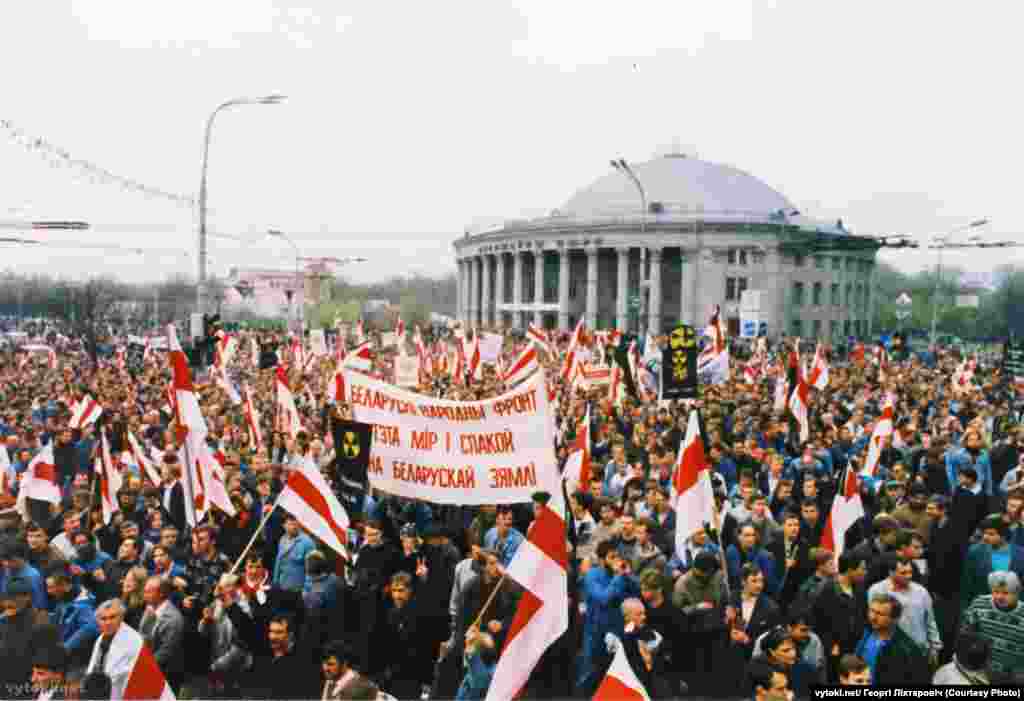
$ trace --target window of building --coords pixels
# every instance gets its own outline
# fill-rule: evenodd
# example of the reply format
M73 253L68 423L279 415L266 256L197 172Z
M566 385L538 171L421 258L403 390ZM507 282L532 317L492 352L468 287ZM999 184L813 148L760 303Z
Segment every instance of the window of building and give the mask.
M839 332L839 322L833 319L830 323L830 338L837 339Z
M758 265L763 263L765 259L765 255L762 251L756 250L752 252L752 259L754 264Z
M737 259L737 249L733 248L729 248L727 251L727 263L730 265L736 265Z
M838 256L832 257L832 271L840 271L842 268L842 258Z
M822 303L823 284L820 282L815 282L812 289L812 304L819 307Z
M802 320L798 318L794 318L791 322L791 335L798 337L801 337L803 334L803 325Z
M845 287L845 306L850 307L853 302L853 287L852 283L847 283Z
M801 306L804 302L804 284L801 282L793 282L793 306Z
M832 306L840 306L841 300L840 285L837 283L832 283L830 287L830 301Z
M579 281L575 280L570 277L569 292L569 297L571 301L577 299L579 287Z
M726 277L725 297L726 301L734 301L737 299L736 286L736 278L732 277Z
M744 266L748 264L748 253L746 249L740 249L738 252L738 259L739 265Z
M816 339L821 339L822 321L818 319L812 320L812 337Z
M851 335L851 321L846 319L843 323L843 334L847 337Z
M743 292L748 289L748 277L741 277L737 279L737 299L742 299Z
M854 320L854 335L859 338L862 336L862 325L861 320Z
M855 259L851 258L846 258L846 272L852 272L854 269Z
M815 256L815 269L824 269L825 265L825 260L823 256Z
M862 283L858 282L855 288L855 308L862 309L863 289Z
M794 267L803 267L805 263L805 257L799 253L794 256Z

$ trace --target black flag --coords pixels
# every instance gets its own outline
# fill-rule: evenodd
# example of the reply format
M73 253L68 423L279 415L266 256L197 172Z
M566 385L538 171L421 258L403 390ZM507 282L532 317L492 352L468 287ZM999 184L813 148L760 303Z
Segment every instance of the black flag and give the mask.
M637 390L629 363L628 355L628 351L630 339L624 336L614 353L614 359L621 369L625 389L627 394L635 399L639 399L639 394Z
M343 420L335 420L332 427L332 432L334 443L336 473L340 483L344 486L350 488L366 489L368 485L367 475L372 441L372 426L369 424Z

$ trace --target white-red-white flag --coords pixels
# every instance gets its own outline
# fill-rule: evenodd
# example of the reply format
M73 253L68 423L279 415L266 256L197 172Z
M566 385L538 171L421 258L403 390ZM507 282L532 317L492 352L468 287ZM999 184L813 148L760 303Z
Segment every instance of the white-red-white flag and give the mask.
M467 354L467 369L469 377L472 381L478 381L482 379L482 368L480 344L480 331L475 331L472 343Z
M21 477L17 501L19 510L23 515L27 514L25 500L30 498L53 503L61 503L61 491L56 471L53 448L54 442L50 441L30 462Z
M568 384L573 380L575 374L581 367L581 351L583 350L584 320L582 316L576 326L571 338L567 352L563 362L560 374L563 383Z
M821 344L819 341L816 348L808 382L809 385L819 390L823 390L827 389L829 381L829 373L830 369Z
M355 335L357 344L361 344L366 341L364 323L361 317L356 323L354 335Z
M486 701L508 701L516 698L522 693L531 673L545 651L568 630L568 560L564 503L560 490L555 489L549 504L538 508L533 522L507 570L507 574L522 587L523 591L487 693Z
M339 369L349 369L358 370L364 372L368 372L372 369L371 343L367 341L361 343L346 355Z
M117 495L123 485L123 479L119 469L114 463L110 451L106 430L101 433L101 449L94 463L95 471L99 480L101 502L104 524L109 524L113 514L121 509Z
M591 460L590 419L590 408L588 403L586 414L582 424L577 426L576 436L567 458L563 472L563 478L566 483L567 492L571 493L578 489L588 489L590 484L592 467Z
M396 343L400 346L404 343L406 331L404 322L399 315L396 325L395 332Z
M621 408L626 395L625 386L623 380L623 372L620 365L617 363L612 366L608 398L614 407Z
M243 401L243 409L251 447L255 451L261 450L263 445L260 423L260 416L252 400L251 392L247 385L243 385L244 400Z
M865 514L859 488L859 478L856 472L847 467L841 492L836 495L834 500L820 540L820 546L834 553L837 561L844 549L846 533L858 519L862 518Z
M276 379L277 415L279 430L286 432L292 439L296 438L299 431L303 430L301 420L295 403L294 396L289 386L288 379L283 366L278 366L275 371Z
M809 385L804 374L802 366L798 362L797 373L797 384L788 401L788 407L799 425L801 442L806 442L809 438Z
M549 356L553 356L553 349L543 330L538 327L534 324L530 323L527 330L527 336L530 341L546 352Z
M206 500L205 489L197 458L199 446L204 443L208 434L208 428L199 405L187 359L180 345L175 325L170 323L167 327L169 356L172 372L173 407L177 426L177 438L182 442L181 461L185 473L181 481L184 490L186 519L189 525L194 527L201 519L206 510Z
M348 559L348 533L349 519L347 513L327 484L319 470L308 464L302 464L293 468L279 497L277 504L294 515L302 525L341 556Z
M155 486L161 485L161 476L159 467L146 455L144 450L142 449L133 433L129 431L127 434L129 449L133 459L140 470L151 482Z
M650 701L650 697L632 668L625 653L624 646L620 643L617 647L612 663L608 669L604 678L593 697L594 701Z
M140 633L126 624L122 624L115 636L107 660L115 660L114 669L110 669L112 686L111 698L129 701L175 701L175 696L149 647L145 643ZM89 667L98 663L99 645L95 646Z
M860 474L871 477L875 476L886 438L890 437L893 433L894 427L894 408L891 398L887 397L880 417L876 423L871 437L869 441L869 448L867 458Z
M540 368L537 347L533 344L528 344L523 351L518 357L507 369L503 375L503 380L506 385L510 387L524 381Z
M229 516L234 516L236 512L226 489L223 467L224 456L219 451L215 454L206 441L202 441L195 446L191 453L196 464L195 469L204 498L205 502L218 508Z
M345 396L345 391L344 374L341 368L337 369L332 377L328 379L325 395L328 401L335 404L340 402L344 402Z
M686 434L679 451L671 485L676 514L676 549L678 553L685 552L686 542L696 530L704 528L706 524L714 523L714 497L710 474L710 466L706 458L699 428L699 421L696 409L690 411Z
M69 423L70 427L74 429L82 429L98 420L103 411L102 407L89 395L86 393L72 409L72 416Z

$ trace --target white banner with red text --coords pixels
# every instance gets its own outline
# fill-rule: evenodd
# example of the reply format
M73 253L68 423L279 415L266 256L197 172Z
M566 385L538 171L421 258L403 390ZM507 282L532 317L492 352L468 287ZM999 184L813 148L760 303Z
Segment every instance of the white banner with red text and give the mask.
M456 402L410 392L354 372L345 372L346 395L356 421L373 425L374 430L368 473L371 486L394 495L440 503L466 505L505 504L531 501L531 494L542 490L555 495L560 488L554 452L553 422L542 373L535 373L531 380L496 398L477 402Z

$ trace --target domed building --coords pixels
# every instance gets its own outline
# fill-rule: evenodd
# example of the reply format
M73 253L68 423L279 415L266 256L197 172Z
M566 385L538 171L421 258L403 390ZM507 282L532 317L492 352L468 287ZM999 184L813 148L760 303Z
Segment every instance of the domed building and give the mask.
M466 235L455 242L459 284L459 319L469 326L525 327L530 322L547 328L572 329L582 314L588 328L617 328L625 331L668 330L680 322L703 327L716 303L720 305L731 336L740 335L740 319L748 336L753 328L774 338L782 334L823 339L870 335L874 258L879 245L875 239L855 236L841 222L825 223L802 216L785 196L752 175L734 168L674 152L641 164L615 163L608 173L574 194L564 205L544 218L505 221L501 226Z

